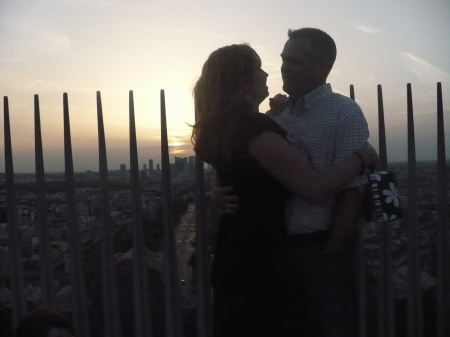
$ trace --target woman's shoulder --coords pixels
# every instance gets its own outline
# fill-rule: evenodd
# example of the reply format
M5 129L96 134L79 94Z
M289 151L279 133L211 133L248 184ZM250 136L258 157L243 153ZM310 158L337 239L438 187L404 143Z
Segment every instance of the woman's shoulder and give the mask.
M250 113L244 115L241 127L245 131L250 135L255 136L260 134L264 132L271 131L279 134L286 138L287 132L281 126L268 116L262 113Z

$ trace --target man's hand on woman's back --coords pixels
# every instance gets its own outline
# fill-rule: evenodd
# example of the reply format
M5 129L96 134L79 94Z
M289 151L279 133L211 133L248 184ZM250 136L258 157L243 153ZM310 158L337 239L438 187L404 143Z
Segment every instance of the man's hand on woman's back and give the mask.
M212 198L211 198L213 206L219 210L224 213L234 213L238 208L238 197L233 194L233 187L229 186L222 187L216 179L212 193Z

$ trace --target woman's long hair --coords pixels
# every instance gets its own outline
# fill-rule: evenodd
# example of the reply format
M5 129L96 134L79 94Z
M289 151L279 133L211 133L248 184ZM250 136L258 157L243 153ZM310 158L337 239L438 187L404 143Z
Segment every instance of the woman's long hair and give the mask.
M191 139L198 157L216 167L219 162L230 159L231 153L231 143L233 135L242 114L248 112L245 87L251 80L253 70L261 66L261 60L255 51L247 44L236 44L220 48L211 54L202 68L202 73L193 90L193 94L195 103L196 121L194 125Z

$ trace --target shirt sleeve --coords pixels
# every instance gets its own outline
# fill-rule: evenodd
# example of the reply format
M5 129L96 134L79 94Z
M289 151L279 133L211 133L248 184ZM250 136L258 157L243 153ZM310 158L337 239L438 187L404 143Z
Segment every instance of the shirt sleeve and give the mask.
M353 104L347 104L343 109L339 117L339 121L335 136L335 164L339 163L352 155L357 150L361 148L368 139L369 135L368 125L361 109L355 102L350 102ZM362 186L368 183L366 175L359 175L348 185L344 188L349 188Z

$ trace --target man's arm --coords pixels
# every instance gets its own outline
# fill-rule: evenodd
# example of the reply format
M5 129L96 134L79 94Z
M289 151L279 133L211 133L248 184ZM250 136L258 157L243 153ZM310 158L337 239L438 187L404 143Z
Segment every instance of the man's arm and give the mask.
M336 202L332 216L331 222L332 224L330 235L324 247L323 254L330 255L338 255L343 254L347 245L355 239L356 231L356 227L362 215L362 207L364 200L364 194L360 192L358 188L352 188L343 190L336 195Z
M355 239L356 227L362 215L362 211L365 195L359 191L359 186L364 186L367 182L365 175L360 175L345 189L340 191L335 198L335 205L331 217L331 233L324 248L323 254L336 255L342 254L349 243ZM342 119L337 130L335 142L335 151L337 155L335 159L335 164L341 161L355 151L360 143L364 143L368 139L369 135L368 126L362 111L358 105L352 103L342 114Z

